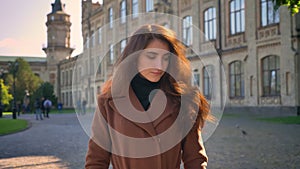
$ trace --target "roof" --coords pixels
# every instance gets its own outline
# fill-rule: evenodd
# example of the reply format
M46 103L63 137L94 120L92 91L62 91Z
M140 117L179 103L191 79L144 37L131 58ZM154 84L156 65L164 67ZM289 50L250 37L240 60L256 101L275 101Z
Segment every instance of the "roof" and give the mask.
M44 62L48 61L46 59L46 57L42 57L28 56L0 56L0 62L3 62L14 61L18 58L21 58L28 62Z
M61 2L60 0L55 0L55 2L51 4L52 6L52 13L56 13L58 11L64 11L64 6Z

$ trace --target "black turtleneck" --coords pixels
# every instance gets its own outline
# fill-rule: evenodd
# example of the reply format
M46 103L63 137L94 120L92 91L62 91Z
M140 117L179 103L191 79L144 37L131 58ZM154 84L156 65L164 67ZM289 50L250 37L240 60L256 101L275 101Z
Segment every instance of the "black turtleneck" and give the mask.
M142 105L145 111L146 110L149 108L150 102L153 97L152 98L151 97L149 102L149 98L149 94L150 94L152 90L160 88L159 87L160 81L156 82L152 82L146 79L139 74L137 74L133 79L131 82L131 86L134 92Z

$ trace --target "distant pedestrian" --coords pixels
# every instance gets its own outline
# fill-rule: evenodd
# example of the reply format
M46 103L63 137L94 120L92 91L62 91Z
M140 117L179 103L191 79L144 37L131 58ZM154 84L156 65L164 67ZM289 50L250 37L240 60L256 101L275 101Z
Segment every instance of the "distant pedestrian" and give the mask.
M40 116L40 121L41 120L43 120L43 119L41 111L41 102L37 97L34 103L35 112L36 116L36 120L38 120Z
M63 107L63 103L59 102L57 106L57 107L59 111L60 112L61 112Z
M49 118L49 116L50 110L52 106L52 102L48 99L47 98L44 102L44 104L43 104L45 108L46 113L46 117Z
M46 117L46 115L45 112L46 114L44 103L46 99L43 97L42 96L41 106L41 110L44 117Z

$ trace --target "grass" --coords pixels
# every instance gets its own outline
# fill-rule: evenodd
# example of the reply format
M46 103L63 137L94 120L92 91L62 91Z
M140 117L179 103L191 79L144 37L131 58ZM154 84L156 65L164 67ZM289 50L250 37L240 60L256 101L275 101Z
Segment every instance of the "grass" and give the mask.
M277 123L286 124L300 124L300 116L289 116L285 117L279 117L263 118L258 118L258 120L269 122Z
M12 115L12 112L3 112L3 116L6 115L4 116Z
M59 110L55 109L51 109L50 112L50 114L56 114L71 113L75 113L75 110L73 109L65 109ZM3 116L12 116L12 112L3 112ZM22 116L22 113L21 114Z
M21 119L0 119L0 135L2 135L14 133L20 131L21 131L27 128L28 124L29 123L25 120Z

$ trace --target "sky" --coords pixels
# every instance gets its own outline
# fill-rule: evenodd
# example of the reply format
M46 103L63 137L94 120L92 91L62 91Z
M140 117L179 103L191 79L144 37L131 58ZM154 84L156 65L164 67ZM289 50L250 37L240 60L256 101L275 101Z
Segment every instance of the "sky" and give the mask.
M52 9L51 4L55 2L55 0L12 0L4 1L2 0L0 7L0 19L1 23L0 30L0 56L31 56L46 57L46 55L42 49L43 45L47 45L47 28L45 24L47 20L47 14L51 13ZM65 4L65 12L70 15L71 23L72 23L71 30L71 47L75 49L72 56L75 56L82 53L81 19L81 0L61 0L61 2ZM97 2L97 0L93 0L93 2Z

